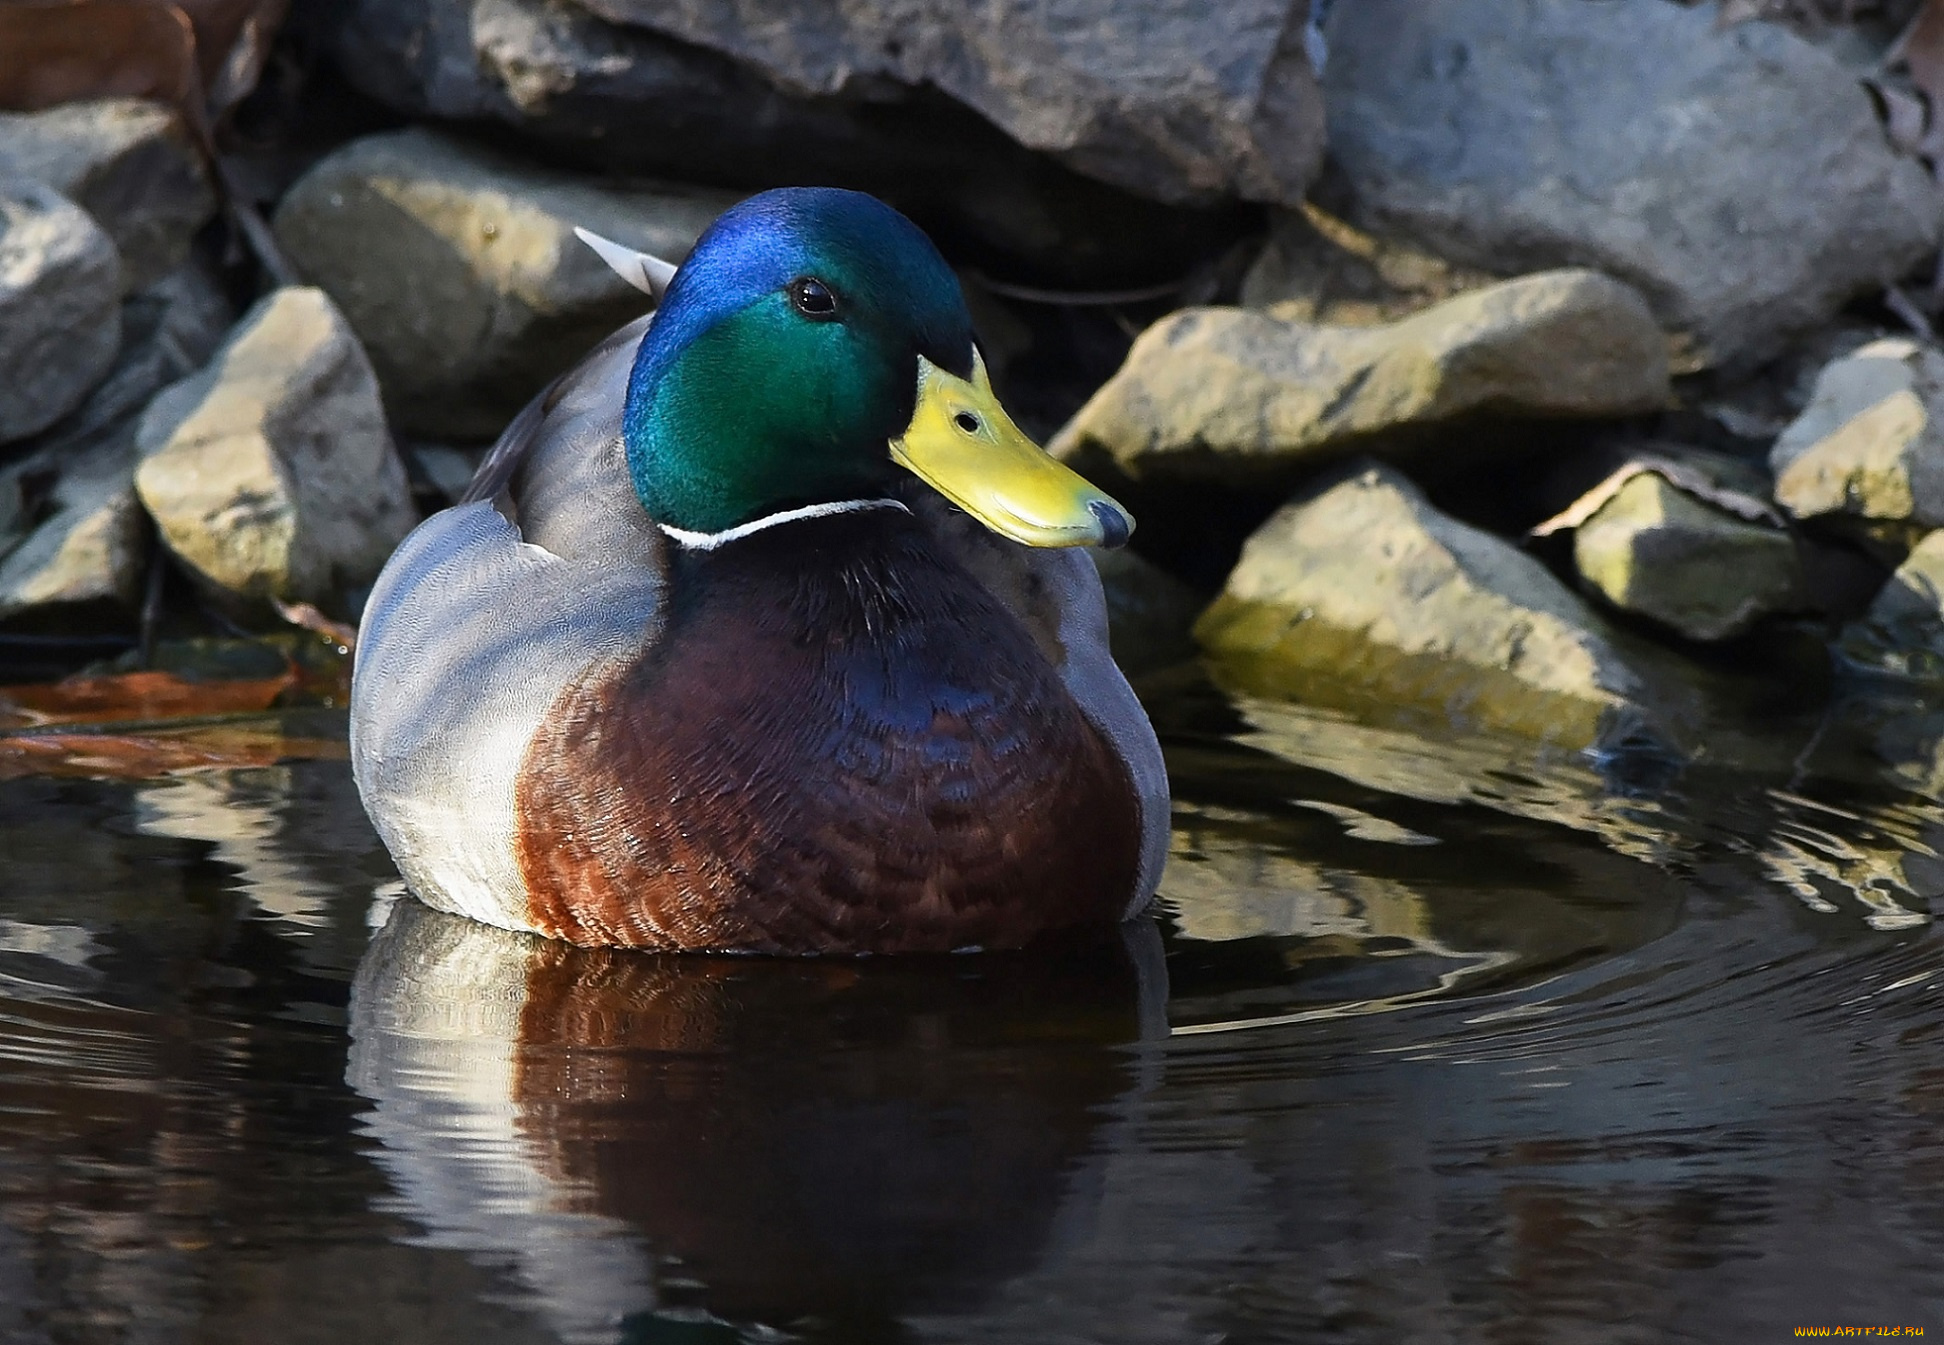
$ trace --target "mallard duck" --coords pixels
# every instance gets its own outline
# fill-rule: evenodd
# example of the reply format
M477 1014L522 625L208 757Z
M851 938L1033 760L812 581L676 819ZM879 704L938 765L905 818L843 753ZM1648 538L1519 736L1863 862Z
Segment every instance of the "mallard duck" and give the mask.
M1049 931L1116 922L1141 908L1156 888L1167 839L1168 788L1153 730L1110 655L1097 571L1078 546L1124 544L1133 522L1117 503L1035 447L994 397L957 279L921 229L871 196L831 189L784 189L753 196L718 218L679 268L588 235L612 266L660 301L654 312L617 332L527 406L491 450L461 503L429 518L400 545L369 595L355 661L351 716L352 767L366 807L412 891L430 906L579 944L784 953L916 952L1020 946Z

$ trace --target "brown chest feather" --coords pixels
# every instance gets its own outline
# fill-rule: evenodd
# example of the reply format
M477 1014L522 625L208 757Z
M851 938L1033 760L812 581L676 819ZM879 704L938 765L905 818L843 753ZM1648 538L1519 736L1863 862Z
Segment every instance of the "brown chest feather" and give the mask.
M652 649L634 659L598 666L563 691L528 751L518 786L519 852L535 927L578 943L781 951L907 951L1016 946L1047 930L1113 920L1131 896L1139 854L1139 808L1125 768L1082 714L1022 625L904 514L874 511L782 525L713 550L678 553L668 625Z

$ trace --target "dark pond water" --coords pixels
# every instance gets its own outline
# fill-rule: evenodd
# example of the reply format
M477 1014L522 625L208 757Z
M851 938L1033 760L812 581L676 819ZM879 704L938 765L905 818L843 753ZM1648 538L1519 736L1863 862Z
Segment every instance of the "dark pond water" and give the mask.
M1643 773L1472 737L1436 742L1318 712L1229 699L1191 681L1152 692L1178 789L1175 848L1160 918L1095 951L836 963L605 955L543 945L428 912L405 899L357 804L330 711L234 721L261 763L138 782L14 772L0 799L0 1341L1269 1342L1785 1340L1804 1325L1944 1326L1944 944L1932 919L1944 880L1944 714L1868 700L1768 729L1755 765Z

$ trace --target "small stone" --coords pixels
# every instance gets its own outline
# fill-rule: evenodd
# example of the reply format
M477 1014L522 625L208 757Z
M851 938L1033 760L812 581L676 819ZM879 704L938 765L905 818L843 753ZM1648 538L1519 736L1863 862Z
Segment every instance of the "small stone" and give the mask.
M72 455L38 454L5 474L12 489L39 478L52 480L39 507L46 515L0 562L0 621L58 625L62 630L124 622L137 602L147 553L147 534L133 486L134 453L132 433L126 430Z
M1101 578L1108 612L1111 653L1123 671L1134 675L1192 658L1196 649L1190 629L1205 603L1192 588L1163 569L1126 549L1106 550L1096 548L1089 551Z
M368 583L416 520L404 472L387 431L375 376L347 322L321 290L295 287L277 290L252 308L207 368L161 393L139 423L137 488L166 545L190 571L218 591L239 595L304 600L345 608L358 588Z
M108 372L120 345L120 264L113 244L87 214L47 186L26 178L0 179L0 372L0 443L24 438L43 429L73 409Z
M193 236L213 217L218 203L199 152L177 113L165 105L131 97L67 103L35 114L0 114L0 170L41 179L88 212L113 240L122 258L124 291L141 290L184 262Z
M1666 0L1526 0L1521 4L1412 0L1347 0L1332 6L1325 30L1331 52L1324 78L1331 158L1342 171L1359 223L1409 237L1456 261L1505 271L1591 264L1640 288L1664 326L1691 339L1693 363L1750 367L1829 319L1849 299L1893 283L1938 247L1944 197L1921 162L1892 148L1861 81L1833 55L1768 22L1720 24L1716 6L1667 4Z
M1620 610L1648 617L1695 641L1713 641L1743 632L1760 617L1786 608L1801 590L1802 576L1794 543L1786 531L1744 520L1692 497L1657 473L1645 470L1633 476L1577 528L1574 537L1574 564L1585 583Z
M1901 337L1871 342L1825 367L1816 381L1809 405L1775 442L1770 452L1777 501L1796 519L1823 523L1856 535L1898 555L1933 528L1944 526L1944 433L1937 413L1944 404L1944 353Z
M573 235L577 225L670 260L678 260L734 196L703 190L626 191L502 158L430 131L415 129L360 139L324 159L291 189L275 215L275 231L295 267L332 296L366 347L400 429L429 437L490 439L543 384L649 305Z
M1928 681L1944 681L1944 530L1931 532L1915 546L1871 604L1864 616L1845 630L1839 649L1855 665L1892 676Z
M1410 482L1386 467L1370 466L1334 482L1309 489L1277 512L1251 536L1222 593L1197 623L1195 633L1223 680L1251 692L1324 703L1401 705L1579 748L1636 736L1667 744L1691 705L1634 656L1602 619L1537 561L1496 537L1439 514Z
M1655 409L1669 398L1666 345L1643 300L1628 287L1592 271L1567 270L1527 276L1461 295L1401 321L1376 327L1317 326L1238 308L1188 309L1165 318L1140 336L1123 366L1053 440L1054 455L1087 463L1103 454L1130 477L1214 480L1236 485L1287 482L1301 468L1472 413L1524 418L1610 416Z

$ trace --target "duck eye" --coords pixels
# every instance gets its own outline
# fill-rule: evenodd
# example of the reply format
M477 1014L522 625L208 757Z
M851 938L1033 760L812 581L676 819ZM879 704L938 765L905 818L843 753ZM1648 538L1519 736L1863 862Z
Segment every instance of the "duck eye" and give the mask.
M977 434L981 428L981 422L977 416L969 412L961 411L954 416L954 422L961 431L968 434Z
M816 277L801 277L791 282L789 292L792 303L799 313L813 319L825 320L835 317L837 309L836 298L830 287Z

